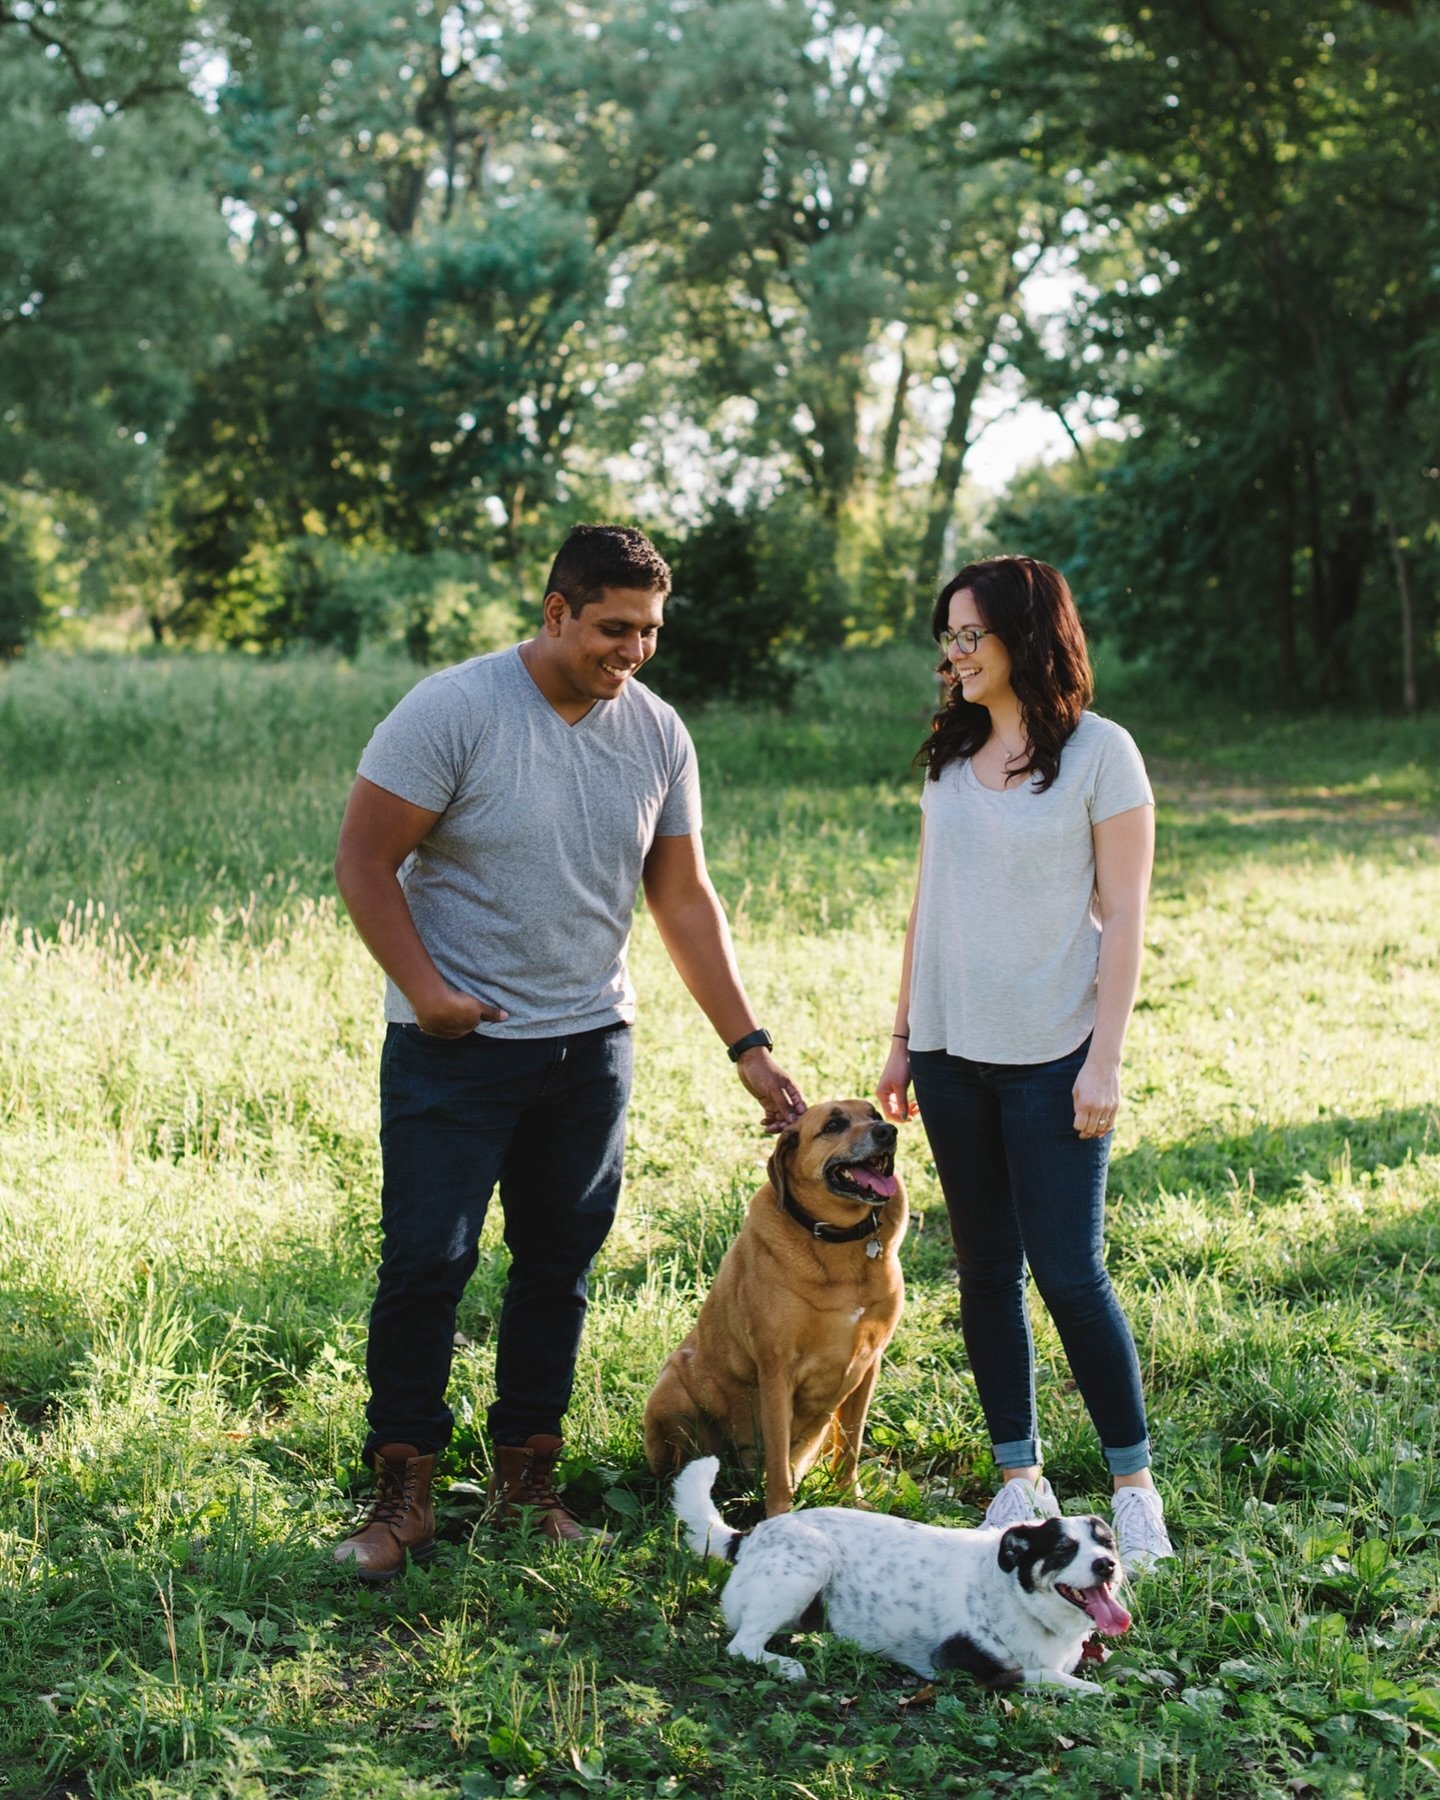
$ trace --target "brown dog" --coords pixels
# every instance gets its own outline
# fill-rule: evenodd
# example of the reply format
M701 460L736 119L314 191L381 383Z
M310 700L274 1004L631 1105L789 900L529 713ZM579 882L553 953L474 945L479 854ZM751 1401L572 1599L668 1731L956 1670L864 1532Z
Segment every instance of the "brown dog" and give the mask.
M667 1360L645 1406L645 1451L651 1471L662 1474L730 1442L749 1468L763 1455L767 1516L790 1511L795 1485L828 1447L839 1482L853 1487L867 1413L883 1354L903 1310L904 1286L897 1253L909 1217L904 1189L893 1168L897 1130L866 1100L814 1104L778 1140L768 1166L769 1179L753 1196L741 1231L727 1252L693 1331Z

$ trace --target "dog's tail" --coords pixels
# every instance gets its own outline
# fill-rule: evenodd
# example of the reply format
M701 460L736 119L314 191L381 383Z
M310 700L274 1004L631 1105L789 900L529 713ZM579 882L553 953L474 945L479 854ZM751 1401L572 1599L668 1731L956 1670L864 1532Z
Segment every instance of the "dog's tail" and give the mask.
M719 1465L718 1458L710 1456L692 1461L683 1468L674 1481L672 1492L672 1506L684 1529L688 1545L695 1554L732 1561L738 1542L745 1534L728 1526L712 1504L711 1492Z

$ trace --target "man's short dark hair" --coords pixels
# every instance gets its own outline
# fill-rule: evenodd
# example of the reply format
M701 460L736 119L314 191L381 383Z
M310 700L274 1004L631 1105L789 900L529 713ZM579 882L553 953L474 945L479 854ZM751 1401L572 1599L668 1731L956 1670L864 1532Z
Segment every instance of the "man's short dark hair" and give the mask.
M545 591L563 594L573 615L579 616L584 606L600 599L604 588L612 587L657 592L668 597L671 584L671 569L643 533L632 527L603 524L582 524L574 527L562 546L550 570Z

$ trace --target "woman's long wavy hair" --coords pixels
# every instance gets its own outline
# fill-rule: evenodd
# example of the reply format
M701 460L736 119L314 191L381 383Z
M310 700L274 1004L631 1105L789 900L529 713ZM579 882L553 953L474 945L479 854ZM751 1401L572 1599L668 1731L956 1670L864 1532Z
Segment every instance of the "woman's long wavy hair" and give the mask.
M1011 657L1011 685L1021 707L1029 757L1020 772L1033 775L1036 793L1048 789L1058 774L1062 751L1093 696L1093 675L1082 627L1067 581L1056 568L1026 556L1003 556L965 566L946 584L936 600L931 629L936 638L948 623L951 598L963 589L971 589L984 624L998 636ZM934 781L951 761L972 756L987 740L992 730L989 709L965 699L959 683L952 681L948 700L933 718L931 735L916 755ZM938 671L948 678L950 666L947 658Z

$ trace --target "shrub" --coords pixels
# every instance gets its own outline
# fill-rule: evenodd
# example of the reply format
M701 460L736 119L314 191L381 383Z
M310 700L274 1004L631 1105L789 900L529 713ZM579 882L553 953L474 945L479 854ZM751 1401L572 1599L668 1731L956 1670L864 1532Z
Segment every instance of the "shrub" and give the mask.
M257 545L223 578L203 612L197 608L195 634L227 644L273 649L298 644L330 648L350 657L365 647L402 644L417 662L450 663L513 641L520 633L518 596L512 575L475 554L451 550L411 554L309 535L275 545Z
M9 536L0 534L0 660L11 660L18 655L31 636L41 615L42 605L32 561L21 545Z
M672 565L673 583L659 655L646 671L646 681L668 698L680 701L717 698L789 701L802 668L801 653L824 641L830 620L838 631L843 610L835 559L835 528L802 501L783 499L767 507L751 506L741 510L724 501L677 546L663 545Z

